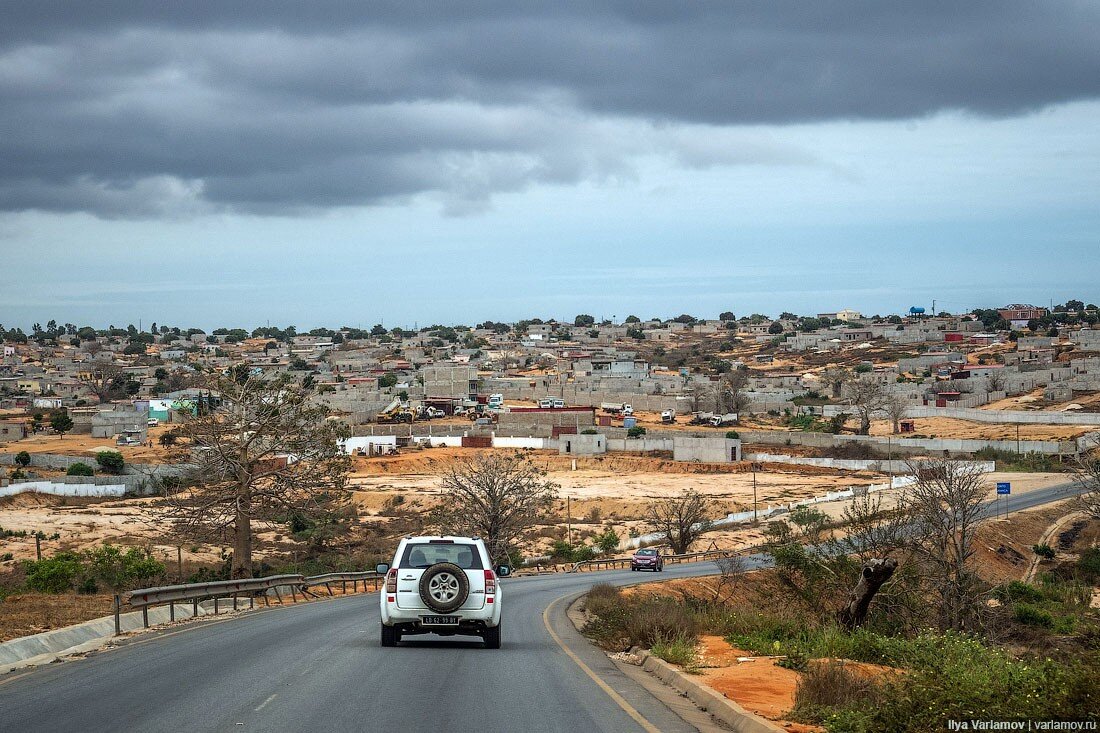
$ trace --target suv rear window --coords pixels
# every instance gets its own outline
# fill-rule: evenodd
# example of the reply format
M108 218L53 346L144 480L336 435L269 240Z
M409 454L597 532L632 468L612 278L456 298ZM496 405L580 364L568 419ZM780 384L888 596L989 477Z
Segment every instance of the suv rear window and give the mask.
M400 568L424 569L441 562L450 562L463 569L483 569L482 561L477 546L471 544L451 543L408 543L400 560Z
M641 549L643 550L638 550L635 554L639 556L655 556L658 554L656 550L648 549Z

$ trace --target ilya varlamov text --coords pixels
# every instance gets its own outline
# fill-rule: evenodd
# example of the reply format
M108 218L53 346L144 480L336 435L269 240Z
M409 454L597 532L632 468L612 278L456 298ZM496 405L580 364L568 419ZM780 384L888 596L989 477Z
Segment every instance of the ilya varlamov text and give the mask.
M954 731L1097 731L1097 721L1060 721L1038 720L1009 721L987 720L971 720L955 721L948 721L948 730Z

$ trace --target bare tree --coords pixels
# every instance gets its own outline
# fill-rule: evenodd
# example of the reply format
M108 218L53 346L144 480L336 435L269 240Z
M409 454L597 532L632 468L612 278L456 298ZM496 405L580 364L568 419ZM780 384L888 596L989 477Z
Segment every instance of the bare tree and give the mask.
M708 516L713 510L713 503L691 488L681 496L651 503L647 508L648 521L654 531L663 534L666 538L675 554L686 553L695 540L710 529L711 521Z
M748 383L748 370L742 367L731 371L721 376L715 388L715 394L716 412L721 413L733 412L742 415L748 408L751 399L743 392Z
M697 382L692 387L690 393L690 403L692 412L699 412L703 410L709 399L711 390L701 383Z
M326 408L309 405L306 392L286 376L270 380L250 374L247 369L234 369L229 377L218 376L208 379L207 388L221 397L220 407L202 412L179 427L194 472L189 487L168 489L169 517L188 534L232 536L233 553L231 570L233 578L252 577L253 523L301 522L307 518L323 518L341 502L350 462L340 444L347 431L339 422L326 420Z
M872 416L884 407L885 392L882 384L876 379L872 377L863 377L848 381L844 386L844 396L855 409L860 421L858 435L868 435L870 431Z
M909 406L908 401L903 395L896 393L889 393L884 395L882 402L882 409L887 415L891 421L893 434L898 434L900 431L900 422L906 415Z
M1078 458L1074 470L1074 481L1084 492L1077 497L1077 503L1080 509L1093 518L1100 519L1100 449L1095 449L1088 453L1082 453Z
M852 379L852 373L846 368L838 366L828 368L821 372L820 376L824 385L829 389L832 399L840 399L842 396L844 385Z
M908 518L912 548L925 565L932 592L938 600L938 622L941 629L973 630L980 619L982 589L979 578L967 565L975 551L974 543L987 491L984 475L978 465L942 460L913 462L910 467L917 479L899 498L899 511Z
M993 371L988 374L986 380L986 390L989 392L997 392L1004 391L1006 387L1006 379L1004 373L997 371Z
M453 464L443 472L441 482L444 500L439 510L440 522L445 532L480 536L484 539L494 561L505 561L524 531L546 517L556 498L558 485L545 479L545 472L535 466L526 455L517 452L509 455L479 455Z
M106 401L125 394L125 385L127 380L124 370L115 364L97 362L88 372L84 381L101 402Z

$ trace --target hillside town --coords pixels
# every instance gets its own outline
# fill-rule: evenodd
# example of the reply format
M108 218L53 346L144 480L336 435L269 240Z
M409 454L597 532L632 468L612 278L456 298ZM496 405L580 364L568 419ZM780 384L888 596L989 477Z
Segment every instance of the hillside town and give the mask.
M852 310L806 315L695 318L600 320L581 314L570 323L539 319L462 326L319 328L303 333L278 327L201 329L158 326L97 329L50 321L26 334L20 329L5 330L0 375L0 443L13 450L22 441L52 434L49 416L63 410L73 419L72 434L117 439L119 446L148 444L151 424L164 429L183 417L203 395L195 376L245 363L254 374L290 374L356 436L394 434L404 446L413 435L489 435L554 439L595 427L610 438L624 438L631 428L644 428L647 437L681 434L686 428L704 437L734 426L747 430L746 442L772 443L770 432L830 432L838 436L871 434L860 442L882 449L888 439L879 433L900 434L899 452L918 447L964 454L983 446L934 444L933 439L985 439L993 448L1061 456L1076 454L1084 444L1072 428L1100 423L1100 316L1095 305L1074 301L1049 309L1019 304L965 314L927 314L915 307L904 316L866 317ZM996 426L1021 425L1007 443ZM783 435L781 444L802 444L797 436ZM890 430L880 431L874 423L888 417Z

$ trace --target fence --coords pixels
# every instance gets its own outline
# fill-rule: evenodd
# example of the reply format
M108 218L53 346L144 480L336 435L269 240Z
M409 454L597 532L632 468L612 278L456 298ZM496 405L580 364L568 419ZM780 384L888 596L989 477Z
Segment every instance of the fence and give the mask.
M303 597L314 594L308 589L323 585L333 596L332 585L340 582L345 593L349 582L355 592L361 582L365 592L370 582L377 591L382 578L375 571L362 572L334 573L308 577L300 575L281 575L256 578L145 588L114 596L115 635L121 634L121 607L124 600L130 607L142 609L144 627L149 628L148 607L168 604L170 609L170 620L175 621L175 603L189 601L192 605L192 615L197 616L200 602L213 601L213 613L219 613L219 600L231 597L233 610L237 610L239 596L244 595L248 600L249 608L253 608L257 594L269 605L269 592L273 592L281 604L283 598L278 588L288 588L293 601L297 602L297 591L302 593Z

